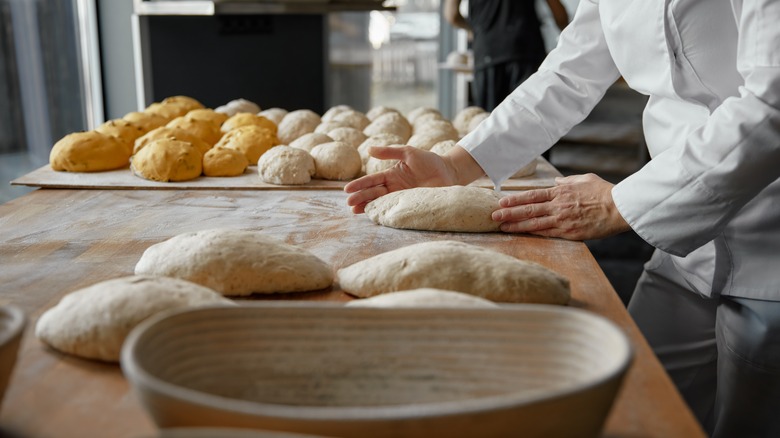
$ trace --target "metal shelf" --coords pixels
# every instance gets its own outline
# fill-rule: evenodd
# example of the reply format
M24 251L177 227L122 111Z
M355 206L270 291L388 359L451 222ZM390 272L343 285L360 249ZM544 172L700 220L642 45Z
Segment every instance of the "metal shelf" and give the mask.
M235 15L252 14L325 14L335 12L366 11L378 10L393 11L397 9L391 2L380 0L333 0L281 1L213 0L196 0L188 1L166 0L134 0L134 14L141 16L168 16L172 15L191 16Z

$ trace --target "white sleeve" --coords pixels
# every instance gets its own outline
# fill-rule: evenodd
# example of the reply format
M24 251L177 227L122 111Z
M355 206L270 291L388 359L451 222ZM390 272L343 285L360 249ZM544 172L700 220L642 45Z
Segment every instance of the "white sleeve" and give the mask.
M731 0L739 31L737 67L744 80L738 96L726 99L709 117L704 125L689 136L658 155L639 171L614 187L612 194L619 211L635 231L652 245L674 255L684 256L718 236L738 211L767 186L780 177L780 49L780 0L757 0L753 1Z
M479 127L459 142L474 158L493 181L503 181L548 149L575 125L585 118L619 76L606 44L599 17L598 4L588 0L581 0L572 22L561 33L558 45L547 57L538 71L524 82L505 99Z

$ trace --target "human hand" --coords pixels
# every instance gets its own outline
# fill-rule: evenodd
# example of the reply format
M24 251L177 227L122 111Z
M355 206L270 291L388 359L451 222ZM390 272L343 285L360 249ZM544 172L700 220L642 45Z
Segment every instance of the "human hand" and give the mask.
M630 227L617 210L611 195L612 184L593 174L556 178L556 186L551 188L532 190L506 196L499 201L500 208L492 213L492 219L501 223L501 230L505 232L522 232L549 237L559 237L571 240L585 240L603 238L629 230Z

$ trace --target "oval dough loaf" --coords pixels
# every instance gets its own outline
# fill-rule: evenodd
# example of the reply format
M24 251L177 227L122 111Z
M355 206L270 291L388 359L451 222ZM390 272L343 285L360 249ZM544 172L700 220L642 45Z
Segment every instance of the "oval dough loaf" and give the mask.
M144 130L144 134L152 130L165 125L167 121L166 118L156 114L143 112L129 112L122 118L139 126Z
M244 154L237 150L221 147L215 147L208 151L203 158L203 172L205 176L224 177L238 176L243 174L248 166L249 162Z
M311 152L311 154L315 162L315 177L327 180L347 180L355 178L360 172L362 163L359 154L355 148L345 143L336 141L337 142L324 143L314 147Z
M314 132L311 132L300 137L295 140L288 145L288 146L300 149L310 152L316 146L320 144L333 142L335 140L326 134Z
M207 144L210 148L218 142L222 136L222 132L216 127L214 123L210 121L193 118L186 116L175 118L165 126L174 129L179 129L188 133L198 138Z
M160 275L184 279L209 287L226 295L246 296L255 293L276 293L318 290L332 286L333 272L329 265L305 249L281 242L255 231L215 229L179 235L150 247L145 251L135 268L136 274Z
M321 118L312 110L297 110L287 113L278 126L278 137L281 144L288 145L293 141L303 135L314 131L317 126L321 123Z
M237 150L245 154L247 159L251 165L256 165L260 157L278 143L276 135L271 131L260 126L253 125L249 125L234 129L224 134L220 140L215 146L228 148Z
M570 293L568 280L554 272L536 263L520 260L502 253L476 246L454 241L434 241L407 246L375 256L339 270L338 280L342 290L359 297L368 297L395 291L423 288L433 288L461 292L498 302L565 304L569 301Z
M365 205L365 213L373 222L389 227L407 229L456 232L490 232L499 231L500 224L491 218L492 212L499 208L499 201L501 195L492 190L477 187L463 186L450 186L448 187L420 187L392 192L378 198Z
M190 282L172 278L148 276L130 276L106 281L69 293L55 306L47 311L39 318L35 328L36 337L56 350L84 358L118 362L123 342L131 330L144 320L160 312L179 308L214 305L236 305L213 290Z
M261 180L268 183L282 185L298 185L308 183L315 172L315 163L313 158L310 153L304 150L282 145L271 148L267 153L263 154L258 162L258 172Z
M70 134L64 137L55 144L50 153L50 164L53 170L58 171L81 172L94 172L118 169L127 166L130 155L129 150L117 138L93 131Z
M117 119L106 122L94 130L96 131L117 138L128 150L128 152L132 152L135 140L144 135L145 133L144 129L140 126L132 122L122 119Z
M423 307L465 307L484 308L497 307L496 304L486 299L463 293L430 288L421 288L412 290L387 293L369 298L349 301L345 306L349 307L403 308L410 307L414 308Z
M221 125L230 117L226 114L217 112L212 109L203 108L205 109L196 109L189 112L184 116L189 119L205 121L209 122L213 125L219 130L220 130Z
M237 128L247 126L258 126L271 131L275 136L277 132L277 125L269 119L259 115L248 113L238 113L227 120L222 124L221 129L222 133L226 133Z
M131 169L136 175L146 179L164 182L172 181L172 182L192 180L200 176L202 172L203 155L190 143L176 140L162 139L149 144L131 158Z
M157 128L149 132L136 140L134 146L133 153L136 154L146 146L152 142L163 139L184 141L193 145L201 154L205 154L212 146L193 134L178 128L171 128L163 126L164 127Z
M203 104L197 100L193 98L188 96L179 95L165 98L162 102L162 104L174 104L179 106L187 110L187 112L194 110L201 109L205 108Z

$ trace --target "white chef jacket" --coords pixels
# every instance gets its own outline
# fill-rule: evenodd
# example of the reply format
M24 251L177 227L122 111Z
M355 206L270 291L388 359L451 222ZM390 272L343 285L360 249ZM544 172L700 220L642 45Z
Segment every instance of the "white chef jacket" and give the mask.
M651 162L613 188L612 195L620 214L644 240L673 256L676 265L693 289L704 295L719 294L780 301L780 100L780 0L581 0L572 22L562 33L557 45L536 73L514 91L478 128L459 142L498 184L547 149L587 115L621 74L631 88L650 96L642 119Z

